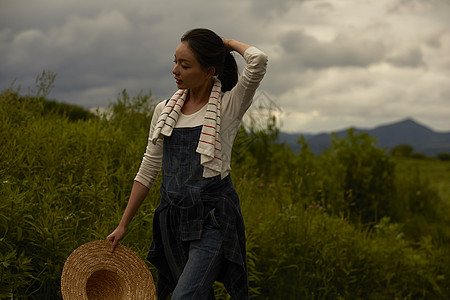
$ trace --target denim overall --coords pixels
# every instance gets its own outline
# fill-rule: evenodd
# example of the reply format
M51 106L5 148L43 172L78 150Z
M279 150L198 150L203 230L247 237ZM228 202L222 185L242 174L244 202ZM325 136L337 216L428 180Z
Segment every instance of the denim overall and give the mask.
M233 299L248 299L248 287L245 252L245 237L243 219L241 214L238 196L233 186L229 175L223 179L219 176L208 178L203 177L203 167L200 163L200 154L196 152L202 126L189 128L174 128L171 136L164 138L161 196L161 202L155 212L153 223L153 239L147 259L158 268L158 299L165 299L175 288L174 297L194 299L215 299L211 289L204 291L197 289L193 281L203 282L208 279L222 281Z

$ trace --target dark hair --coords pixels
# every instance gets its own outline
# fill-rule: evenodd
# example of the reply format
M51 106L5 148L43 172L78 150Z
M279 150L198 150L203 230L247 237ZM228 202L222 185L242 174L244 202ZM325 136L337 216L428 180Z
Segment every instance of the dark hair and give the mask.
M222 38L212 31L208 29L197 28L199 29L193 29L185 33L181 38L181 42L187 42L190 48L194 53L198 61L205 70L211 66L215 68L215 75L217 75L222 84L222 91L225 92L231 90L236 85L238 78L238 70L236 62L233 56L225 46L224 46Z

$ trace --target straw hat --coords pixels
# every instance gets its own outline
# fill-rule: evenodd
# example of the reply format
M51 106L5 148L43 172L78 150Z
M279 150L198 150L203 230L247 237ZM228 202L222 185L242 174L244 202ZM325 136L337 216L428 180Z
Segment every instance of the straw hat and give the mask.
M61 290L63 299L68 300L106 299L110 300L135 299L156 299L156 294L153 279L148 267L142 259L134 252L128 248L119 244L112 254L109 250L112 243L105 240L90 242L81 246L73 251L66 261L63 268L61 280Z

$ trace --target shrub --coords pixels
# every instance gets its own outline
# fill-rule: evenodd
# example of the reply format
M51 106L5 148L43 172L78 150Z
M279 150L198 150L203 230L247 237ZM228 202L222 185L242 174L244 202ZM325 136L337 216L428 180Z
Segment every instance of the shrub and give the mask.
M96 118L85 121L73 122L59 114L41 114L40 106L32 106L40 99L19 97L17 93L9 91L0 95L0 131L0 173L2 180L0 188L0 252L2 284L0 290L1 298L13 295L14 298L59 299L59 281L64 261L75 248L88 241L105 238L117 225L125 207L133 180L146 146L148 127L134 133L134 137L141 134L134 142L128 130L116 123L112 127L109 120ZM137 240L146 235L146 243L132 248L144 257L151 235L152 210L158 201L157 197L147 202L131 227L130 234ZM153 191L148 198L156 196Z
M391 155L398 157L409 157L413 152L413 147L407 144L401 144L394 147L390 150Z
M239 194L246 226L250 291L252 299L447 299L450 295L446 281L450 276L450 248L443 238L449 230L446 207L426 182L413 177L393 176L392 162L382 150L373 148L374 140L366 135L356 135L350 131L348 137L334 141L332 148L316 158L301 139L302 149L296 156L283 145L273 145L274 129L266 138L264 131L251 135L241 129L237 142L241 142L236 149L245 151L234 156L232 177ZM0 271L1 280L0 298L60 299L59 286L61 271L66 258L75 248L91 240L102 239L117 226L126 205L132 183L146 146L150 117L155 103L149 95L130 96L124 91L103 117L72 121L60 114L41 114L46 99L20 96L18 90L10 88L0 94ZM153 213L159 201L160 177L131 224L123 243L135 251L144 259L151 239ZM221 285L216 285L219 300L229 298ZM372 223L371 227L357 225L359 221ZM410 234L416 229L421 229L413 239ZM149 265L154 275L156 269Z
M426 298L435 299L444 299L445 276L439 261L440 253L434 250L429 240L423 241L421 248L414 250L402 239L401 227L383 218L373 233L360 231L342 219L330 216L318 207L314 207L304 210L291 205L263 220L258 230L252 231L254 241L258 241L257 250L257 271L260 287L258 299L420 299ZM270 235L263 233L269 231Z
M427 156L425 154L421 153L411 153L409 157L416 159L427 159Z
M322 166L324 172L332 175L323 175L330 180L325 184L333 188L333 191L329 192L326 205L332 207L337 213L341 212L349 216L351 220L364 223L373 223L378 221L381 217L389 215L390 203L393 194L394 182L394 164L390 158L383 149L375 148L375 139L364 133L355 133L353 129L349 129L347 138L339 139L334 135L332 142L332 147L325 153L324 157L328 162L326 166Z
M446 161L450 160L450 153L438 153L436 157L437 157L437 159L442 161Z

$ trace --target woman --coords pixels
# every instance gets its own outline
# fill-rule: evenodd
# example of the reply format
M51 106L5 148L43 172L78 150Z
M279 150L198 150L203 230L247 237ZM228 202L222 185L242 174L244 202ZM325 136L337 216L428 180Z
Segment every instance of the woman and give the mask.
M150 127L149 142L133 186L127 207L118 226L106 239L112 242L111 252L123 237L128 225L152 186L162 166L161 202L155 212L153 224L153 239L147 258L158 270L158 299L165 299L173 291L172 299L214 299L213 283L217 280L223 282L227 290L234 299L248 299L248 289L244 225L238 197L229 176L232 145L243 116L250 105L254 94L266 71L267 56L256 48L232 39L223 39L208 29L193 29L184 35L175 52L173 73L178 90L168 101L163 101L156 106ZM246 67L238 80L236 61L230 51L237 51L246 60Z

